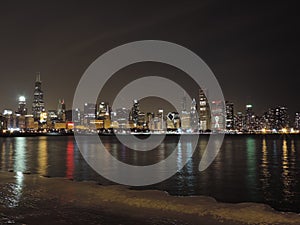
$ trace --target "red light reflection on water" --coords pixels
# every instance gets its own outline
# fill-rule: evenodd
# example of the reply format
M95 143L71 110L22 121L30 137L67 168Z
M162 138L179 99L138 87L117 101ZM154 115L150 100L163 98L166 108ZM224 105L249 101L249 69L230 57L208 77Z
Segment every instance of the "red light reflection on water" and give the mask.
M74 144L72 139L69 139L67 143L66 154L66 177L69 179L73 179L74 171Z

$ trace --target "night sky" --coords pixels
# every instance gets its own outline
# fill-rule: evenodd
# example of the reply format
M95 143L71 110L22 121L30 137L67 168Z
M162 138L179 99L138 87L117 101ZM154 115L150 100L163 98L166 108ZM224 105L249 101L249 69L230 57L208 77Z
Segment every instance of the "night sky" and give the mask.
M234 102L237 110L244 110L246 104L252 103L255 111L259 114L276 105L286 105L291 115L300 110L299 91L299 54L300 50L299 39L299 10L293 1L248 1L208 1L118 1L84 1L80 4L73 1L1 1L0 6L0 67L1 83L0 110L8 108L16 110L18 96L25 94L30 112L36 72L41 72L46 109L56 109L58 98L64 98L68 108L71 108L74 92L80 78L89 65L102 54L119 45L138 40L155 39L173 42L188 48L193 51L205 61L215 74L223 90L225 99ZM165 66L149 64L145 65L135 65L117 73L130 81L137 74L149 75L165 74L173 74L178 82L186 82L185 75ZM111 101L119 88L124 84L116 80L106 86L112 92L100 95L104 100ZM196 87L191 91L195 98L198 91ZM145 110L149 110L150 104L145 104Z

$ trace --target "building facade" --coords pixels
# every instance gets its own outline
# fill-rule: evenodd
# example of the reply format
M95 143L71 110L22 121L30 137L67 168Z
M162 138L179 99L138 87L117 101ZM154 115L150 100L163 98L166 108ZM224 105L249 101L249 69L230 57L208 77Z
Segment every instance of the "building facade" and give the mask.
M211 128L210 107L209 106L208 100L206 96L207 94L207 90L204 90L200 89L199 92L199 129L203 131L210 130Z
M33 101L32 106L32 111L33 117L35 121L39 121L41 116L41 113L45 112L45 108L43 96L44 94L41 87L42 83L40 79L40 75L39 73L36 77L34 93Z
M233 130L235 129L234 122L235 122L234 119L234 104L230 102L226 101L226 129L229 130Z

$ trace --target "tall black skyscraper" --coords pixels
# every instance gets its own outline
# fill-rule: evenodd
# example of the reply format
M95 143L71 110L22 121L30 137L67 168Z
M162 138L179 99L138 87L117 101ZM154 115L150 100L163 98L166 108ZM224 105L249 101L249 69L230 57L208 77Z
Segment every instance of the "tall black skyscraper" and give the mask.
M140 112L139 106L139 102L138 100L134 100L133 102L133 106L130 113L129 117L130 121L132 121L135 127L138 123L138 116Z
M38 73L36 77L35 88L34 92L34 96L32 106L32 112L33 116L36 121L40 119L40 114L45 111L43 96L43 92L41 88L41 83L42 85L40 78L40 74Z

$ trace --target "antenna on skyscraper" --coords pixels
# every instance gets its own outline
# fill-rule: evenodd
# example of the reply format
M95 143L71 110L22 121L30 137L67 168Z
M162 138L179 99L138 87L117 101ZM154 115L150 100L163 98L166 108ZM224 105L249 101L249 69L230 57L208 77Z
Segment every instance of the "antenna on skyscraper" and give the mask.
M40 77L40 72L37 72L36 75L36 82L41 82Z

